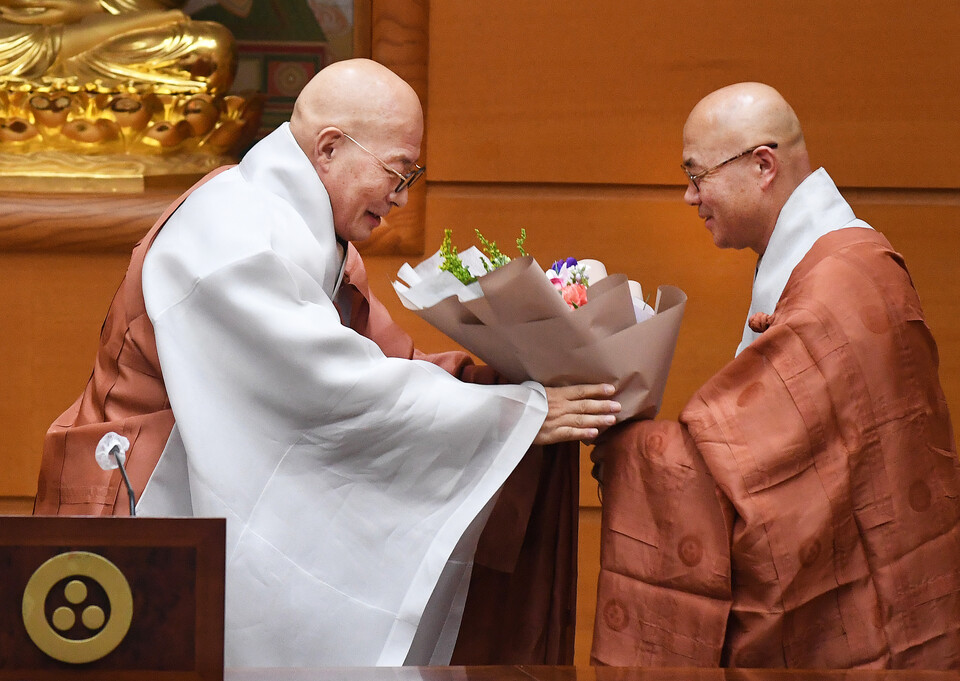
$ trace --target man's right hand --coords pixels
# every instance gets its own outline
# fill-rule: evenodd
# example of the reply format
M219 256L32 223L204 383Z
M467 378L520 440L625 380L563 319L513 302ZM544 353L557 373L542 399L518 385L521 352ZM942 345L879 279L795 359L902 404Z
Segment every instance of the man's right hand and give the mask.
M620 403L610 398L616 393L615 386L608 384L582 384L569 386L545 388L548 401L548 414L533 444L544 445L567 441L591 441L616 422L616 415L621 409Z

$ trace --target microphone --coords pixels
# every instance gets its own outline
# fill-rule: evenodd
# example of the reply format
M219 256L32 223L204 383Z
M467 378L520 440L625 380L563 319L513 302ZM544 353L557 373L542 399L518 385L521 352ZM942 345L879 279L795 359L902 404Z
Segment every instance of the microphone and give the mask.
M95 452L96 461L103 470L111 470L119 468L128 493L130 516L135 516L135 495L124 465L127 451L130 445L129 440L115 432L109 432L102 437L97 446Z

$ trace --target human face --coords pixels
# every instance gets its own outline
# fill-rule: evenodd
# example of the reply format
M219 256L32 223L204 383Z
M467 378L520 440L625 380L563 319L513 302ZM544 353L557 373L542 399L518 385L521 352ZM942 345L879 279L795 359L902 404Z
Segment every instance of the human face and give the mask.
M682 167L689 181L683 199L698 210L698 214L713 237L715 245L720 248L751 248L760 254L763 249L763 224L760 214L760 198L754 172L757 166L753 161L757 150L763 147L776 148L776 143L757 145L738 150L727 140L717 140L709 135L699 136L695 127L692 132L685 128Z
M369 134L361 143L341 130L338 147L339 157L328 187L332 205L336 232L340 237L350 241L362 241L367 239L393 207L402 207L407 204L409 187L423 172L415 162L419 155L421 132L410 129L406 133L394 131L395 136Z
M399 193L411 187L422 177L425 172L426 168L414 163L414 168L406 173L402 173L389 166L386 162L381 159L375 154L367 149L348 134L344 133L344 137L355 144L375 159L385 171L394 175L398 178L398 183L394 190L395 193Z

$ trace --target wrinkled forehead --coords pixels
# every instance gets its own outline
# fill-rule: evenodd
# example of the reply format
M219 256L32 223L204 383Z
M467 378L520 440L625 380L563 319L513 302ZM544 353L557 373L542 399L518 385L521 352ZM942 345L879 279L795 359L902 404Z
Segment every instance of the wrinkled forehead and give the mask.
M379 106L370 108L360 115L361 125L372 134L389 139L419 146L423 137L424 121L419 99L401 96L392 100L378 102Z
M374 126L367 128L371 144L376 147L386 160L411 164L419 159L423 135L423 126L417 122L407 121L400 124Z

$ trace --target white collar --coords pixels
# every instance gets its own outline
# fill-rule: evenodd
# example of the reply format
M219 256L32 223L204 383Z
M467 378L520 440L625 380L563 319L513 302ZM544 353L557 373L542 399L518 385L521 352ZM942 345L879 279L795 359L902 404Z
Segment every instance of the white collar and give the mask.
M289 123L285 122L249 150L239 164L239 171L246 180L277 196L292 207L303 220L323 250L326 261L322 286L329 296L333 298L341 280L346 260L346 247L340 257L334 228L332 208L328 193L309 159L297 143L290 130Z
M752 298L747 320L758 312L772 314L793 270L820 237L835 230L856 226L869 228L869 224L857 219L852 209L844 199L825 169L820 168L808 176L794 191L782 208L763 256L759 259L752 292ZM751 330L747 322L744 327L742 340L737 350L737 355L760 335Z

